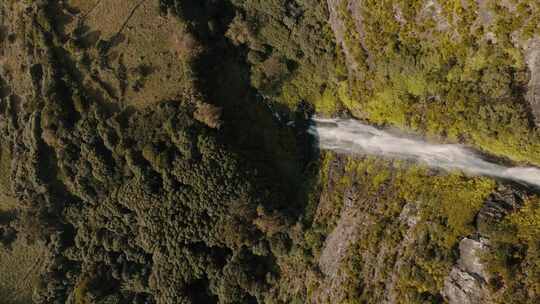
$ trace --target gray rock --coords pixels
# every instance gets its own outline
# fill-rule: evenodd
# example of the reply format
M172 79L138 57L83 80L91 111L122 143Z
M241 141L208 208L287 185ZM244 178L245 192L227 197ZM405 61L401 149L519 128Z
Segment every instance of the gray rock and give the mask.
M460 255L460 259L458 260L458 264L460 268L469 273L477 276L480 280L486 281L487 276L484 265L481 263L481 259L482 251L486 251L486 241L484 240L477 241L469 238L464 238L459 245Z
M529 69L530 73L530 79L528 85L527 99L530 105L533 114L536 120L536 125L540 127L540 38L535 38L530 40L526 47L525 52L525 59Z
M349 48L345 42L345 38L347 30L346 26L343 20L340 16L339 8L348 0L328 0L329 18L329 23L333 31L336 38L336 42L342 47L347 63L347 67L349 71L349 76L354 76L358 69L358 64L354 58L353 52Z
M402 223L406 224L409 228L413 228L418 222L420 218L419 217L418 212L417 205L412 203L407 203L403 208L400 214L399 218Z
M481 261L481 257L482 251L486 250L486 240L480 239L479 241L468 238L465 238L459 243L460 257L457 264L452 269L449 275L445 280L442 293L446 299L451 304L469 304L490 303L490 293L487 287L486 282L488 278L484 266Z
M489 303L489 293L485 285L474 276L465 271L462 270L458 267L454 267L444 283L444 287L443 294L448 302L451 304L472 304Z

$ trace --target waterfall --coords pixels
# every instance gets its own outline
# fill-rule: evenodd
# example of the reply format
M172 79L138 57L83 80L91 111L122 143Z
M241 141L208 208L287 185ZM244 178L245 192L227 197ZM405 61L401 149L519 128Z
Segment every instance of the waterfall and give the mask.
M540 169L532 167L507 167L486 160L477 153L461 145L453 144L434 144L409 137L396 135L352 119L330 119L314 118L315 124L310 127L309 132L317 137L321 149L334 151L339 153L375 155L384 157L413 160L431 167L447 170L460 170L471 175L480 175L512 180L534 186L540 187Z

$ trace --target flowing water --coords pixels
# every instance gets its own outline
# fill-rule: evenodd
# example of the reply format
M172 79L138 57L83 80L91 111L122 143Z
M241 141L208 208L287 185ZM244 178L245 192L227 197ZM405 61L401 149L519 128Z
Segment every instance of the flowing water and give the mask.
M471 175L482 175L511 180L531 185L540 188L540 169L532 167L507 167L486 160L477 153L461 145L451 144L432 144L418 139L402 136L367 125L352 119L330 119L314 118L315 124L308 130L318 138L320 149L331 150L341 153L374 155L393 158L407 159L417 161L432 167L447 170L460 170Z

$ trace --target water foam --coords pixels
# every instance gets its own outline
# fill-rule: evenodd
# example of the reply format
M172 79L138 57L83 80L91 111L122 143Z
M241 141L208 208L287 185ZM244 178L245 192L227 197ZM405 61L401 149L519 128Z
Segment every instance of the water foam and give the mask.
M513 180L535 186L540 188L540 169L532 167L506 167L486 160L476 153L461 145L451 144L433 144L420 140L396 135L352 119L330 119L314 118L315 125L310 128L309 132L315 135L318 139L320 148L326 150L332 150L339 153L375 155L394 158L408 159L420 162L432 167L447 170L459 170L472 175L481 175Z

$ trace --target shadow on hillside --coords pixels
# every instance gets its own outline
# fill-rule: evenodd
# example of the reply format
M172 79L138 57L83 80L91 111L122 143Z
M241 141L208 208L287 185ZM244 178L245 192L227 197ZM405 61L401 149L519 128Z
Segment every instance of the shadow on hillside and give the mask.
M225 36L228 26L236 14L231 4L225 1L221 2L192 0L182 2L181 8L169 1L169 5L189 23L192 31L204 46L205 51L195 64L194 68L198 77L197 87L207 101L223 108L223 119L225 123L222 130L225 144L245 158L256 164L273 188L283 193L280 201L273 207L284 210L290 215L296 216L302 213L307 203L309 190L304 187L311 184L318 176L318 153L313 138L306 132L313 110L306 102L301 104L295 113L285 107L271 108L250 84L250 69L245 57L247 52L243 48L234 46Z

